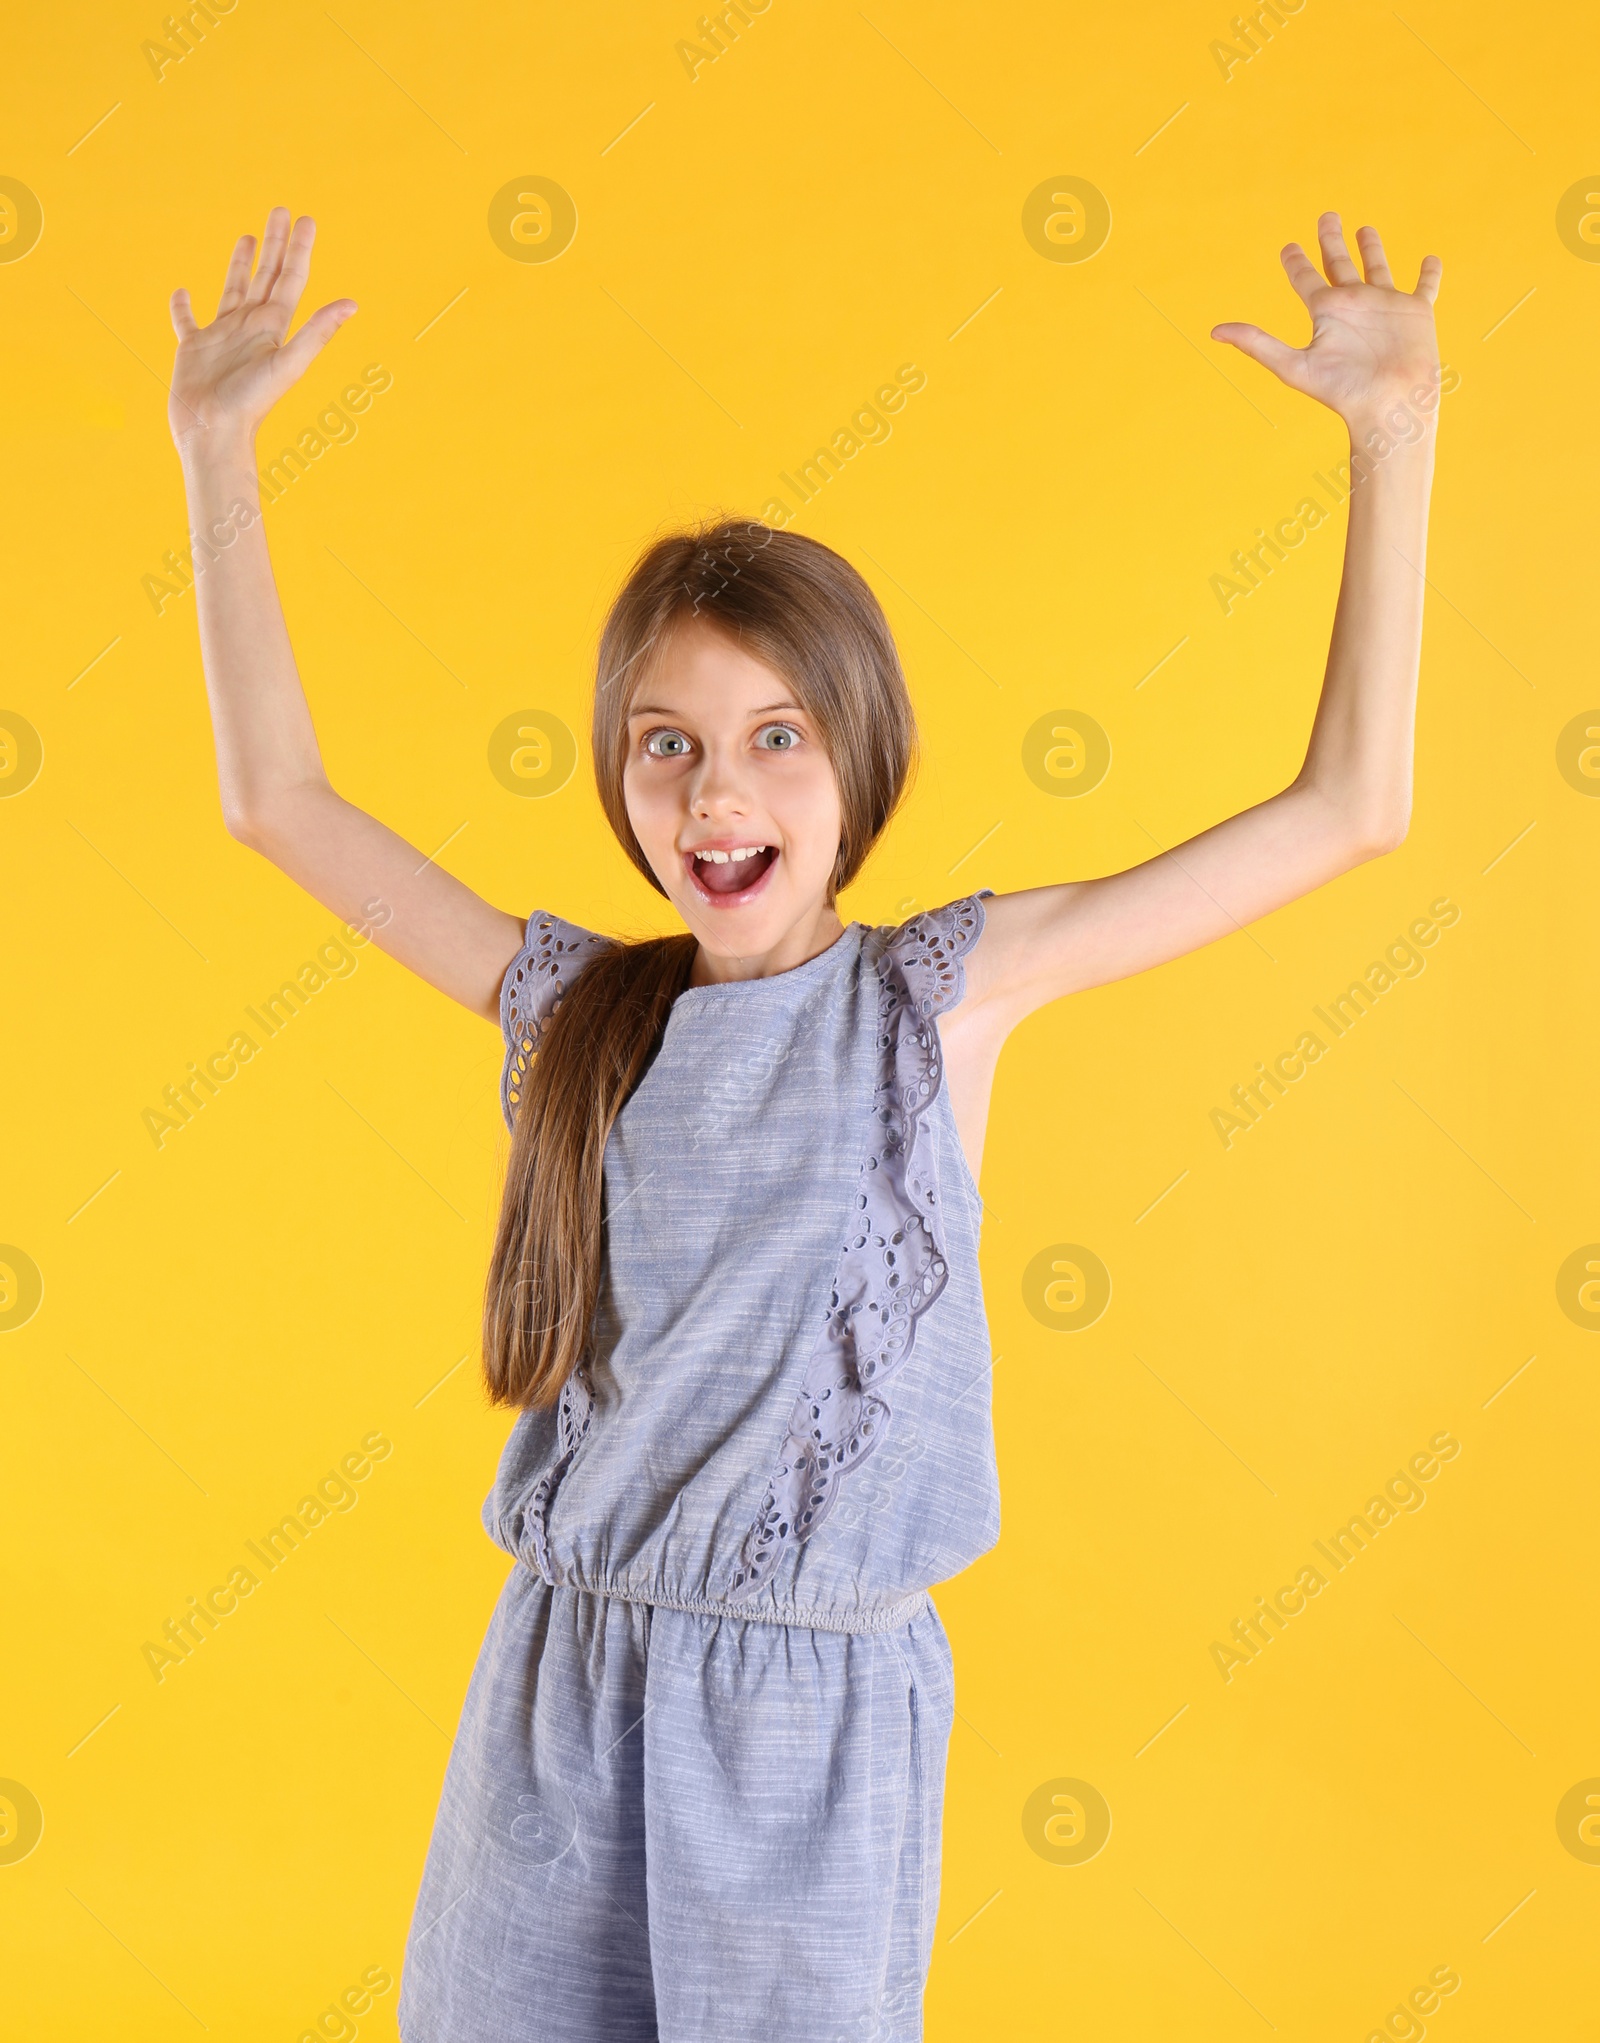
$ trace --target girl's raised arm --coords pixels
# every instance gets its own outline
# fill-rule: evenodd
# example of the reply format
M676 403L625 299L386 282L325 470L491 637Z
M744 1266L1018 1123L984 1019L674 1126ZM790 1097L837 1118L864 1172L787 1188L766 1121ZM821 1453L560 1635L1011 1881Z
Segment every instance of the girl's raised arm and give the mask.
M497 1020L501 980L524 935L522 924L431 863L411 844L336 793L326 776L278 600L261 520L254 437L262 419L357 308L348 298L325 304L289 339L290 325L307 280L315 223L272 210L252 274L255 237L242 237L235 249L214 321L200 327L184 289L173 294L172 318L179 341L168 416L183 465L197 558L196 589L203 660L215 737L223 815L230 833L265 856L345 921L365 924L377 944L437 988L489 1019Z
M1365 282L1348 255L1337 214L1327 213L1317 223L1326 281L1297 243L1282 250L1284 270L1314 319L1310 344L1297 350L1249 325L1226 324L1212 330L1299 390L1338 411L1351 433L1352 477L1344 568L1322 693L1304 764L1288 789L1155 858L1116 875L1007 894L989 902L986 935L967 963L966 1027L997 1042L1027 1013L1055 998L1144 970L1236 930L1402 842L1409 824L1415 703L1424 595L1423 568L1440 375L1432 312L1442 266L1427 256L1414 293L1395 289L1378 234L1368 226L1357 231Z

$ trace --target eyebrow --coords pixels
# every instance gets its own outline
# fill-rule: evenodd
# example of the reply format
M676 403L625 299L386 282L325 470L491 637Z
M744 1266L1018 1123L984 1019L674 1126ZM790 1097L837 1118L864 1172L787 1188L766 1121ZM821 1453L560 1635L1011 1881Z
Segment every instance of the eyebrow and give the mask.
M752 719L787 711L804 714L802 706L789 701L784 701L749 712ZM647 716L671 716L677 713L669 708L648 704L634 707L629 713L629 719Z

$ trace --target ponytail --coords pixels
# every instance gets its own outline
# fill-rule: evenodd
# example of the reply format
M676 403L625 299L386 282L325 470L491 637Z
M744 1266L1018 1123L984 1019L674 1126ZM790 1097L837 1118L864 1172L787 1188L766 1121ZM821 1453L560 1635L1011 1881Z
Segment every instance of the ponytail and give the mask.
M536 1408L552 1404L583 1349L598 1298L602 1265L603 1155L612 1125L651 1060L677 995L686 988L698 945L692 933L605 948L584 967L545 1026L517 1109L505 1192L487 1279L483 1327L484 1370L495 1403Z

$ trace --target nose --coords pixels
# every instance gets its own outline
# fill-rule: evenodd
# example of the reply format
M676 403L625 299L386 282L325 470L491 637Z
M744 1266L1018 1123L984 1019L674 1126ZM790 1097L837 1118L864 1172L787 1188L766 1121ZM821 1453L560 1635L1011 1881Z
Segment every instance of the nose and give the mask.
M719 746L708 746L693 774L689 790L689 810L700 821L711 821L741 817L749 812L750 802L736 760Z

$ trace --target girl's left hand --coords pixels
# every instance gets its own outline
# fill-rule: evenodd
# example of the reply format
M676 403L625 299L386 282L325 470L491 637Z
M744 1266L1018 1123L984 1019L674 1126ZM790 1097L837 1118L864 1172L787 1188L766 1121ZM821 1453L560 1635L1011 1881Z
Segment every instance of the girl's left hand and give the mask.
M1318 235L1326 281L1298 243L1287 244L1280 255L1288 278L1313 318L1310 345L1298 350L1249 323L1225 323L1212 328L1213 338L1233 345L1278 376L1286 384L1328 406L1349 423L1364 420L1411 395L1419 384L1437 385L1439 364L1432 311L1443 267L1436 255L1423 258L1415 292L1396 290L1379 235L1368 225L1356 230L1366 281L1361 281L1345 244L1338 213L1319 216Z

